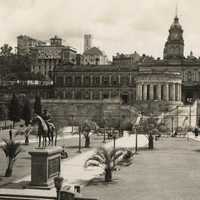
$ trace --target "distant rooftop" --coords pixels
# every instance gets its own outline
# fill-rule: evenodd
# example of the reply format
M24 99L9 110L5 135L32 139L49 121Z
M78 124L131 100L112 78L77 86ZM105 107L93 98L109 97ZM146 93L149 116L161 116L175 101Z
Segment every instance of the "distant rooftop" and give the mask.
M90 56L97 55L102 56L105 54L97 47L93 47L89 49L84 52L83 55L92 55Z

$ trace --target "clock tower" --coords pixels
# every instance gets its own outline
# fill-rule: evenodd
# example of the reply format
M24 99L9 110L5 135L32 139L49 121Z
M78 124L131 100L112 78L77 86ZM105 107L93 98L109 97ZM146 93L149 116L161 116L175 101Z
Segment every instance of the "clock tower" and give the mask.
M179 22L179 19L177 15L176 15L172 24L170 27L169 31L169 35L167 40L165 44L164 51L164 56L163 54L164 59L180 59L184 58L184 45L183 34L183 30Z

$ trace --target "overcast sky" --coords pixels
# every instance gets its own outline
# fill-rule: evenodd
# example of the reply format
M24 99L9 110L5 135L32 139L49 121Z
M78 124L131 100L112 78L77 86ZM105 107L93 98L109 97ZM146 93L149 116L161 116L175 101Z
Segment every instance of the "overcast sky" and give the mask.
M200 56L200 11L199 13L200 4L200 0L110 0L0 0L0 45L7 43L16 47L16 36L20 34L25 34L45 41L56 34L64 39L64 43L77 48L79 52L83 52L83 35L90 32L93 36L93 46L98 46L107 53L110 57L118 52L125 53L130 53L135 51L158 57L162 56L163 48L168 35L168 30L173 20L175 13L176 3L178 3L178 13L181 24L184 30L185 50L186 56L192 49L195 56Z

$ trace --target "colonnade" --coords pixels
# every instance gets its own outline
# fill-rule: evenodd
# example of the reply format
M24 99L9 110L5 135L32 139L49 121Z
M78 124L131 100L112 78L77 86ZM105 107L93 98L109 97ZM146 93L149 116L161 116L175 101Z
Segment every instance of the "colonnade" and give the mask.
M138 82L136 85L136 100L138 101L157 100L162 101L160 100L169 101L181 101L182 97L182 90L181 83L177 82L163 83L164 84L158 83L142 83Z

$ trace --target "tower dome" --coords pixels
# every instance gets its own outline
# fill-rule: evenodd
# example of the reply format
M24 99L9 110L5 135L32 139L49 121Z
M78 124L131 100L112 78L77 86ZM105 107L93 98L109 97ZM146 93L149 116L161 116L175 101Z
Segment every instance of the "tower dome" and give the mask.
M183 31L181 24L180 26L178 15L177 17L177 13L172 24L170 27L169 31L169 35L167 40L165 44L164 51L164 56L163 54L164 59L179 59L184 58L184 48Z

